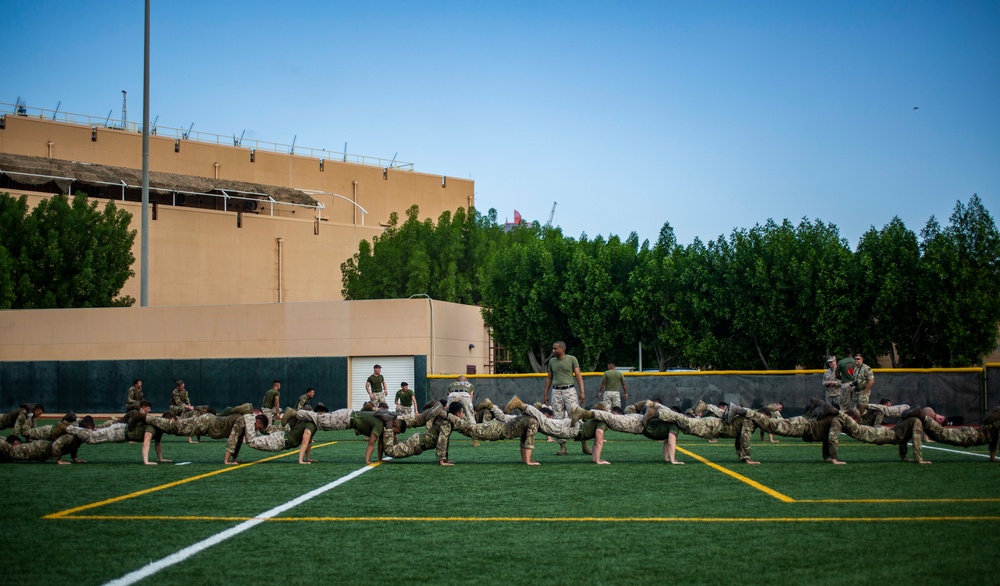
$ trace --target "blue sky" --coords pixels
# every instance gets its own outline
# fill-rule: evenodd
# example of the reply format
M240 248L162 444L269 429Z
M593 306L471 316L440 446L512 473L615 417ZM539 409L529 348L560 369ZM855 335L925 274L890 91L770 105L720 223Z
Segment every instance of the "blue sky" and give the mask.
M204 2L152 1L151 112L159 124L263 140L342 151L414 162L416 171L475 179L478 208L497 208L501 221L518 209L525 218L545 221L556 201L555 222L570 236L638 233L641 239L655 240L664 221L671 223L680 243L709 239L771 219L819 219L836 224L853 248L868 226L882 227L897 215L917 234L932 214L945 224L956 202L978 193L996 221L1000 215L1000 2L497 2ZM1 103L23 98L31 106L101 116L121 117L121 89L129 91L129 120L142 120L142 1L126 2L29 1L7 7L0 49L6 57Z

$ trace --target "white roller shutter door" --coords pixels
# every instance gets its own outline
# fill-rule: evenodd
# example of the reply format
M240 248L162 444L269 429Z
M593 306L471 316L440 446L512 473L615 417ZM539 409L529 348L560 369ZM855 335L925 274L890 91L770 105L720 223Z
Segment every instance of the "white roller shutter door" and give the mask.
M351 359L351 379L349 403L351 409L360 410L364 402L368 400L365 384L369 376L373 374L373 370L375 363L381 365L382 369L381 373L385 380L387 390L386 401L393 410L395 393L399 390L401 382L408 382L411 390L415 388L414 383L414 356L393 356L391 357L355 357Z

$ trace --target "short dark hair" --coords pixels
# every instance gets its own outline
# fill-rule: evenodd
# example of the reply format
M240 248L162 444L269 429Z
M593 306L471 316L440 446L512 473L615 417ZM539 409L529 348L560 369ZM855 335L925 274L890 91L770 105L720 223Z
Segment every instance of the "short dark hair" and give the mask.
M403 433L405 432L407 428L407 424L405 420L397 418L395 421L398 422L399 432L397 433Z
M554 416L554 411L549 407L542 407L542 408L538 410L545 415L550 416Z
M882 405L884 405L888 406L891 402L890 400L886 398L882 398L879 403Z
M151 402L147 400L144 400L139 403L140 408L143 407L147 407L151 408L152 406Z
M408 385L408 383L406 382L401 382L400 385L401 389L403 387L407 387Z
M452 404L448 406L448 413L453 415L457 415L459 411L464 410L461 402L456 401L452 403Z
M313 410L317 413L324 413L329 412L329 408L324 404L320 404Z
M273 382L274 383L279 383L280 385L281 381L278 379L274 379Z
M306 389L306 393L311 392L315 392L315 389L310 387Z
M170 420L174 420L176 419L176 415L170 411L168 410L162 414L163 419L164 418Z
M258 414L255 418L258 422L262 423L262 425L266 428L269 424L269 420L267 416L263 414Z
M611 413L618 414L622 414L624 413L620 406L615 406L611 408Z
M4 440L11 444L15 443L16 442L20 443L20 439L18 435L14 434L7 436Z
M133 381L133 386L139 382L141 382L141 379L139 378L135 378Z
M376 369L380 369L382 368L381 365L377 364L376 363L373 367L373 369L378 368Z

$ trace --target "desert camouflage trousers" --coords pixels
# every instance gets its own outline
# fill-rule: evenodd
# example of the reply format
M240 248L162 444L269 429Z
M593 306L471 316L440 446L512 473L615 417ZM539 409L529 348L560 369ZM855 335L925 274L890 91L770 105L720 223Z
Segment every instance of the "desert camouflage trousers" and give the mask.
M384 454L393 458L405 458L419 454L430 449L435 449L435 454L438 461L447 459L450 434L452 430L451 422L438 418L426 431L412 435L400 443L391 427L386 427L383 433Z
M83 442L88 444L111 443L124 443L126 440L126 433L127 425L123 423L118 423L110 426L92 430L86 429L76 426L71 426L67 429L67 433L72 434Z
M639 435L643 433L644 426L642 421L644 416L637 414L629 414L623 415L615 414L607 411L593 410L593 418L606 423L611 430L632 434Z
M578 434L580 424L573 426L570 419L559 419L546 417L542 412L532 405L527 405L524 412L537 420L539 429L545 435L561 439L574 440Z
M296 412L297 419L311 422L316 426L318 430L326 431L345 430L350 428L350 417L353 411L349 409L340 409L335 411L320 413L313 411L300 410Z
M517 416L513 421L503 422L496 420L485 423L469 425L465 420L449 414L447 418L451 423L454 430L473 439L489 441L520 438L521 447L525 449L533 449L535 435L538 431L538 421L532 417L527 415Z

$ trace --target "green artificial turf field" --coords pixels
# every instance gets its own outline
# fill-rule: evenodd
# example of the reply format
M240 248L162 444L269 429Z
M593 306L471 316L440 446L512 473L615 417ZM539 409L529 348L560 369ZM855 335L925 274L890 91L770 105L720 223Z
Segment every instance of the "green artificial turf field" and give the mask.
M899 463L896 446L868 446L843 437L840 454L848 466L821 463L819 446L784 437L776 444L754 442L753 454L761 466L737 464L730 439L712 443L682 435L677 445L683 467L663 463L660 443L609 431L604 456L614 464L597 467L571 442L568 457L555 457L556 445L539 437L534 455L542 467L520 465L517 442L487 442L475 449L467 438L452 435L452 468L437 466L432 452L367 468L363 466L364 443L350 432L319 432L313 452L314 466L297 465L297 450L271 455L243 447L243 466L222 467L224 440L189 445L184 438L165 437L164 452L174 463L142 467L139 444L83 445L80 465L18 464L0 466L5 536L0 584L108 583L194 545L199 550L184 561L156 570L143 583L174 584L377 583L387 581L434 583L568 584L597 582L831 584L909 581L916 583L997 583L992 555L1000 541L1000 464L988 462L984 448L965 449L929 443L924 454L934 465ZM207 546L202 542L237 526L245 531ZM240 524L271 510L274 517L246 529Z

